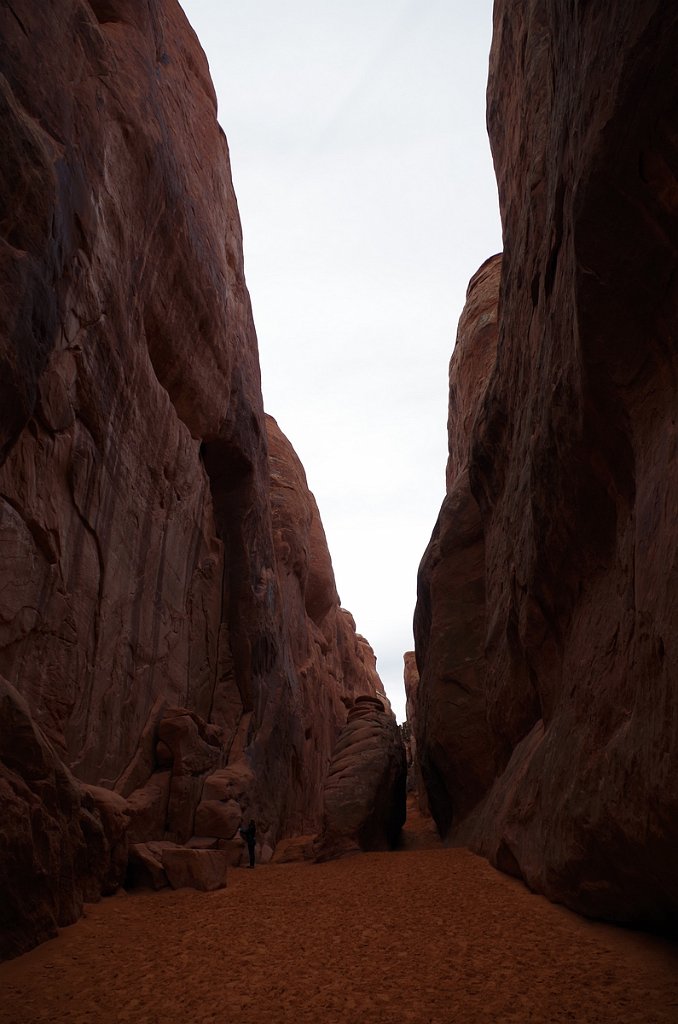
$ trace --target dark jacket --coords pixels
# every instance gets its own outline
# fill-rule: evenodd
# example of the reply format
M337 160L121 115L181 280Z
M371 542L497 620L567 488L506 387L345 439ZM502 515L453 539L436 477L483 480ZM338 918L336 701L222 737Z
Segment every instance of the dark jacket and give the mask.
M247 827L238 829L249 847L255 845L256 829L255 822L251 821Z

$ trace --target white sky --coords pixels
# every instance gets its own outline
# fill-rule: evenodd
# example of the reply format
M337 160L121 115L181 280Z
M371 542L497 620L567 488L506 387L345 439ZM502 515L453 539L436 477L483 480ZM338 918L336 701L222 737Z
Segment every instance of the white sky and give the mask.
M303 463L325 527L341 600L376 651L379 671L399 721L405 720L402 653L411 649L417 570L445 494L447 370L468 281L483 260L502 248L495 183L485 125L485 91L491 32L492 0L180 0L206 52L219 101L219 119L228 138L244 237L246 275L258 334L265 406L291 440Z

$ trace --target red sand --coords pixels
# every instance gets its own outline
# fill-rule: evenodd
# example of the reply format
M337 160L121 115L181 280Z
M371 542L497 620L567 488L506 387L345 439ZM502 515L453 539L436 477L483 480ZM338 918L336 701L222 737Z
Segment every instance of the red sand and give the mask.
M500 1022L613 1022L617 1024L675 1024L678 1020L678 946L649 936L591 923L534 895L466 850L436 848L430 836L414 842L411 833L404 851L390 854L366 854L323 865L274 865L230 872L228 888L208 895L188 890L120 895L88 907L85 918L33 952L0 966L0 1021L4 1024L175 1024L374 1022L400 1024L496 1024Z

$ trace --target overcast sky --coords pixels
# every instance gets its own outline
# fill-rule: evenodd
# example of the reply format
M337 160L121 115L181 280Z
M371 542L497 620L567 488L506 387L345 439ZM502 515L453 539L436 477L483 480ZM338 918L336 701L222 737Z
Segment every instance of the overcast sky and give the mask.
M180 0L206 52L219 101L219 119L228 139L244 237L246 275L258 334L265 406L292 442L303 463L325 527L341 600L376 651L379 671L399 721L404 720L403 652L413 648L412 619L416 598L416 574L445 492L447 371L468 280L483 260L502 248L495 183L485 125L485 91L491 32L491 0L240 0Z

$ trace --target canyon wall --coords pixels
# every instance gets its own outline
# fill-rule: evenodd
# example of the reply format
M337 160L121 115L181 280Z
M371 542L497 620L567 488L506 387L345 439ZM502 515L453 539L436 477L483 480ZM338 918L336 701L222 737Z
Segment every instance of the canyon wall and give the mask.
M678 568L677 547L678 473L676 411L678 296L678 119L678 12L657 0L630 5L497 2L488 91L488 123L498 181L504 240L503 260L483 267L471 285L451 366L449 491L420 571L415 637L418 668L417 746L433 815L448 841L468 844L549 897L588 915L656 927L674 926L678 917ZM493 274L494 297L487 293L487 320L474 313Z
M241 818L256 817L261 853L283 835L318 830L322 816L324 775L354 695L382 693L373 653L340 606L322 526L298 459L274 422L264 417L255 331L243 269L242 238L225 139L216 119L216 100L202 51L176 0L65 0L57 5L17 0L0 8L2 143L0 150L0 690L0 785L7 812L0 847L0 882L9 899L1 953L18 953L76 918L83 901L119 885L127 841L233 835Z

